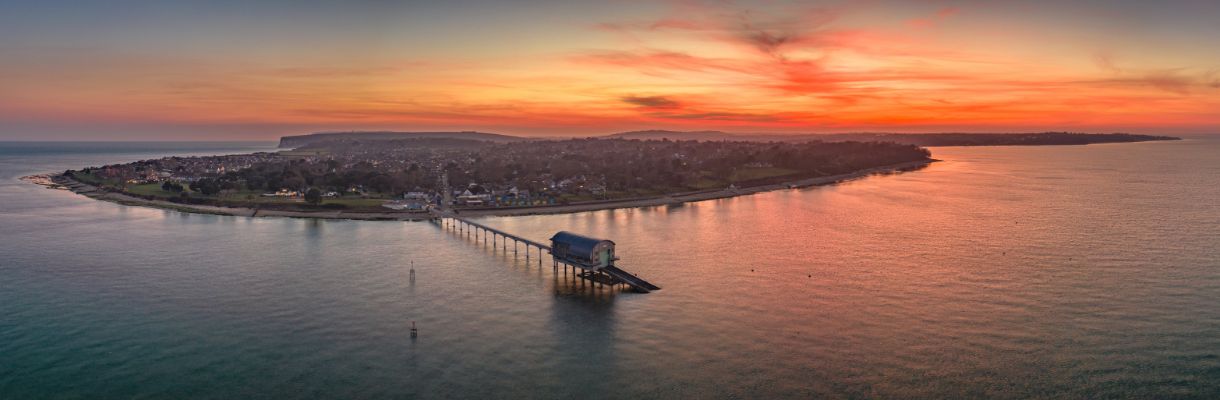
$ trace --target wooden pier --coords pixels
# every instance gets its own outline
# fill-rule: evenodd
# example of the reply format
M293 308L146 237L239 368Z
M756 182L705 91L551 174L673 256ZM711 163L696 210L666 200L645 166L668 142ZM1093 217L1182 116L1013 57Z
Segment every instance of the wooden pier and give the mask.
M638 292L647 293L661 288L645 281L634 275L613 266L597 267L569 261L555 256L550 245L534 241L446 213L436 213L432 220L442 228L466 238L473 237L476 242L481 239L485 245L490 241L493 248L497 246L498 239L500 248L507 252L507 242L513 241L513 254L519 257L519 251L523 250L527 262L531 261L531 255L536 254L535 258L540 266L544 255L550 255L554 270L557 272L562 265L565 274L570 267L574 275L603 287L608 285L613 288L620 284L629 287ZM584 271L576 274L577 269Z

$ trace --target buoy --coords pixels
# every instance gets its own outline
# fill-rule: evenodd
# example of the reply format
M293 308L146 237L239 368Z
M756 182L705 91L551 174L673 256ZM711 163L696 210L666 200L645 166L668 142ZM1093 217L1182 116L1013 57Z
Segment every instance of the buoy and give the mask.
M411 268L409 274L409 279L413 282L415 279L415 270L413 267L413 261L411 261Z
M410 331L410 335L412 338L416 338L418 334L418 331L416 326L415 321L412 321L412 326Z

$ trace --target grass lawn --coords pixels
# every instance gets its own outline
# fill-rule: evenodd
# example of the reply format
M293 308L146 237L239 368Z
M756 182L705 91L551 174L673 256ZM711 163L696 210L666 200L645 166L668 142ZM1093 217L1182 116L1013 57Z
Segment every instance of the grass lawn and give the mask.
M387 200L386 199L372 198L343 198L323 198L322 204L341 204L351 208L364 207L378 207Z
M697 190L701 190L717 188L722 188L728 185L721 181L708 178L704 177L706 178L701 178L692 185L693 188Z
M774 167L761 167L759 168L750 168L740 169L734 172L730 177L730 181L735 182L746 181L791 175L799 173L799 171L790 169Z
M96 186L100 184L112 184L116 182L110 181L104 180L94 174L77 171L73 174L74 179L84 183Z
M329 155L330 151L326 149L318 149L316 150L302 150L298 151L296 150L280 151L276 154L283 156L297 157L310 156L320 156Z
M174 197L179 194L163 190L160 183L148 183L144 184L129 185L125 188L127 192L138 195L147 195L159 197ZM184 189L184 191L189 191L189 189Z
M224 192L219 196L219 200L234 202L241 202L262 204L269 205L308 205L302 197L289 198L281 197L272 197L262 196L263 191L258 191L240 190L242 191ZM388 199L382 198L363 198L353 196L349 197L322 198L322 204L340 204L352 208L363 208L378 207ZM207 197L203 196L195 196L198 197Z
M228 191L212 196L204 196L187 188L187 182L182 182L185 192L195 199L208 199L236 203L253 203L269 205L305 205L303 198L264 197L262 191L241 190L237 191ZM166 200L177 197L179 193L163 190L160 182L156 183L134 184L127 185L124 189L127 193L139 196L152 196L159 199ZM378 208L388 199L384 198L364 198L352 196L353 197L323 198L322 204L340 204L352 209L371 208ZM96 185L100 184L117 185L117 182L110 180L104 180L92 174L88 174L77 172L75 178L80 181Z

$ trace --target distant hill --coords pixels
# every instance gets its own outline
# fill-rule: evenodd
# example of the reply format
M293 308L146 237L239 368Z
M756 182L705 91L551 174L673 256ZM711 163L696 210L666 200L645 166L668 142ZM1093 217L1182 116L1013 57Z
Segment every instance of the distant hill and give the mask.
M512 142L530 140L526 138L499 134L470 131L450 132L405 132L383 131L358 131L354 132L327 132L293 136L284 136L280 138L279 148L296 148L311 144L338 139L347 140L387 140L410 139L433 139L437 138L473 140L500 142Z
M736 134L719 131L680 131L658 130L645 130L643 131L637 131L617 133L605 136L609 138L649 140L688 140L711 141L734 140L752 140L750 138L759 135L740 134Z
M599 137L604 138L635 140L667 140L785 142L825 141L830 142L853 141L870 141L891 142L921 146L989 146L1012 145L1071 145L1168 140L1181 140L1176 137L1118 133L1094 134L1059 132L1027 133L914 133L910 134L888 133L787 134L765 133L732 133L720 131L690 131L645 130L617 133ZM365 131L361 132L331 132L281 137L279 148L296 148L333 140L358 141L420 139L443 139L487 141L501 143L537 140L533 138L471 131L449 132L416 132Z
M910 134L888 133L793 134L766 134L732 133L717 131L687 131L646 130L620 133L608 135L609 138L648 140L749 141L799 142L817 140L830 142L847 141L879 141L922 146L988 146L1011 145L1079 145L1097 143L1111 143L1168 140L1181 140L1176 137L1118 133L1100 134L1071 133L1067 132L1021 133L916 133Z

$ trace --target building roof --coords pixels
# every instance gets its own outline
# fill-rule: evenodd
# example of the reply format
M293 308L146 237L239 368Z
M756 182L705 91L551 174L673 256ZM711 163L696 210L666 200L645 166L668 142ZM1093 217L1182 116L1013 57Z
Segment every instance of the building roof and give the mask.
M472 183L467 187L467 191L473 194L477 195L487 193L487 189L480 185Z
M592 254L595 247L599 244L604 242L608 242L613 246L613 242L609 240L593 238L565 231L561 231L552 236L551 241L568 244L568 252L572 254L578 254L584 257L588 257Z

